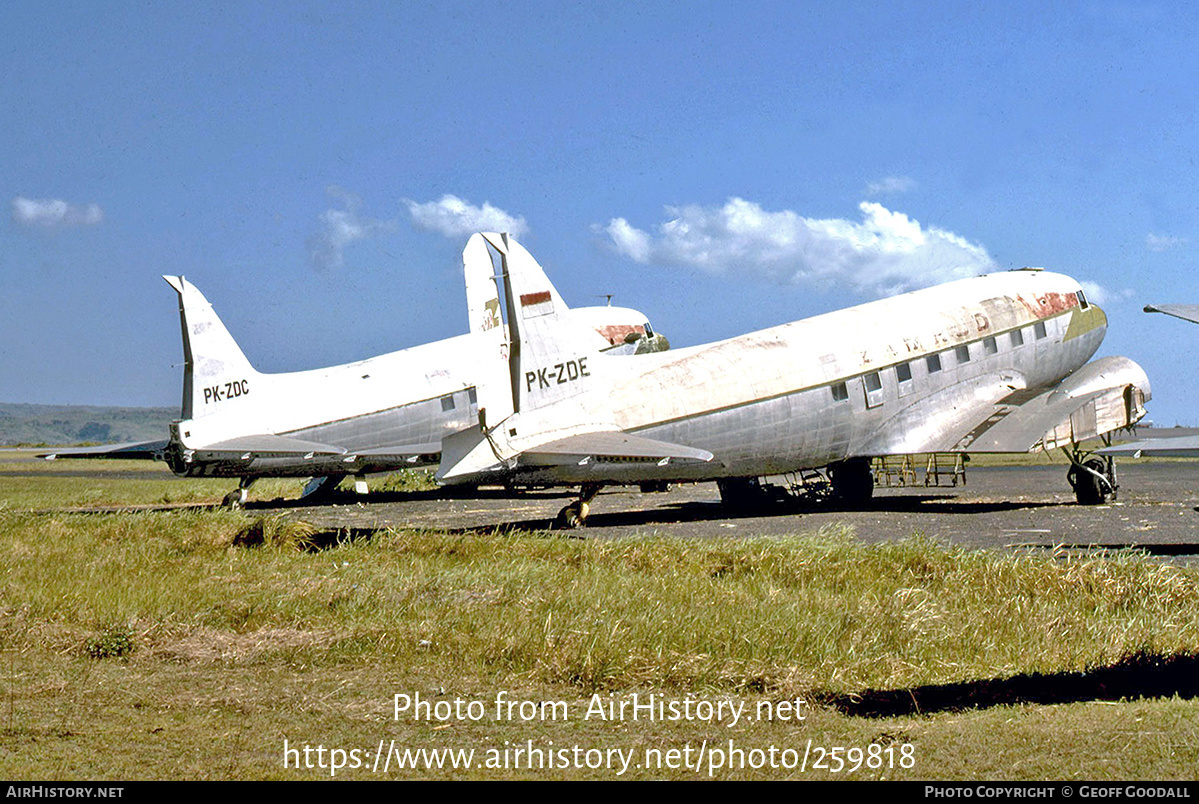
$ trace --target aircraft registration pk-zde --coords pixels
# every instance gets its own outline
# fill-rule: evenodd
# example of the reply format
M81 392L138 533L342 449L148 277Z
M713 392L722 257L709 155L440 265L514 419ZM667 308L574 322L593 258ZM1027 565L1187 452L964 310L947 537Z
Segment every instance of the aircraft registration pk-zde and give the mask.
M256 372L203 296L181 277L166 277L179 296L185 355L183 412L166 443L122 448L129 454L150 448L181 475L241 477L241 500L251 479L266 476L344 477L436 462L441 484L579 485L582 493L559 514L566 525L584 522L591 499L602 485L717 480L726 499L750 497L759 477L825 467L835 496L850 503L870 497L874 485L869 460L877 456L941 452L1024 452L1062 448L1072 460L1068 476L1080 502L1100 503L1116 491L1112 459L1094 457L1079 445L1139 421L1151 391L1145 372L1127 357L1092 359L1106 332L1107 318L1071 277L1030 268L963 279L701 346L636 354L604 353L610 343L596 334L606 323L568 308L537 261L509 235L483 232L470 237L463 254L470 334L342 366L280 375Z

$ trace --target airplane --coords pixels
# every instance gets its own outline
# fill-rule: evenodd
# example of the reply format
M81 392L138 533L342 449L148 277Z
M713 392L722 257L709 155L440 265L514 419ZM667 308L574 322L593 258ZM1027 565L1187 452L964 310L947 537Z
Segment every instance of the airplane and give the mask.
M60 449L40 454L46 459L73 458L155 459L165 461L176 474L189 477L239 477L239 487L226 496L223 504L233 508L245 503L252 482L262 477L312 477L301 496L309 498L327 494L349 475L354 475L356 492L367 493L365 475L437 464L444 436L465 428L477 418L472 366L485 333L499 324L497 290L486 267L487 276L467 277L470 333L344 365L306 371L269 374L256 371L203 294L182 276L163 276L177 294L184 349L184 381L180 420L171 424L167 440ZM563 309L592 352L613 357L664 351L670 344L636 309L611 306Z
M1124 356L1091 360L1106 332L1107 318L1071 277L1036 269L996 273L939 285L702 346L614 355L612 341L567 306L534 257L507 233L476 233L462 252L471 332L463 336L332 369L273 375L256 373L202 295L180 277L166 278L179 294L186 358L183 416L158 452L179 475L241 477L227 502L237 503L256 476L341 477L414 465L437 465L436 480L445 486L490 484L579 486L579 496L559 512L558 522L567 528L585 524L594 495L605 485L716 480L724 501L735 504L757 499L760 477L823 468L839 501L860 504L873 494L872 457L935 452L1023 452L1061 448L1071 460L1068 478L1080 503L1102 503L1116 492L1114 464L1087 451L1082 445L1142 419L1152 391L1143 369Z
M1199 457L1199 436L1182 436L1145 439L1107 447L1097 452L1109 457L1126 456L1138 458L1143 456L1162 457ZM1147 305L1142 310L1147 313L1162 313L1194 323L1199 323L1199 305L1183 304Z
M437 480L442 484L508 482L581 486L579 497L560 512L559 523L569 526L585 523L592 498L604 484L716 480L727 502L753 496L759 477L825 467L837 498L855 504L873 494L872 457L937 452L1023 452L1061 448L1070 458L1069 480L1080 503L1103 503L1117 491L1112 459L1096 458L1081 445L1090 438L1103 437L1142 418L1152 391L1144 371L1128 357L1106 357L1090 362L1106 332L1107 318L1072 278L1036 268L989 274L920 290L709 344L615 361L590 352L552 285L533 257L508 234L482 233L472 235L463 254L467 276L479 281L492 267L508 327L492 329L476 366L477 421L443 438Z

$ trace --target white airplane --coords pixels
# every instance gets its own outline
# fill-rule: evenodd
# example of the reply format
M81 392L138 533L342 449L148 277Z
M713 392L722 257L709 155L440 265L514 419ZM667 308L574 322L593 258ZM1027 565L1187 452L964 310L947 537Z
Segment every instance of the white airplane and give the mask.
M306 497L333 489L348 475L354 475L356 491L366 493L366 474L437 464L443 437L466 428L477 419L474 367L487 332L500 323L497 292L487 265L484 276L472 277L466 269L471 333L345 365L307 371L267 374L255 370L203 294L182 277L163 277L178 294L184 353L184 385L180 420L171 424L169 440L61 449L41 455L46 458L117 458L165 460L176 474L189 477L237 477L241 483L223 502L231 507L245 503L250 485L260 477L312 477L304 492ZM610 306L568 310L566 316L579 330L590 351L608 357L647 353L670 348L665 338L654 332L645 315L633 309Z
M275 475L337 478L436 462L441 484L580 485L580 497L560 511L560 522L572 526L585 522L593 495L604 485L717 480L725 500L752 497L759 477L826 466L833 490L842 501L858 502L872 495L871 457L932 452L1023 452L1061 447L1072 460L1069 477L1080 502L1101 502L1116 491L1112 460L1093 457L1079 445L1140 420L1151 391L1143 370L1128 358L1110 357L1088 362L1103 340L1107 319L1070 277L1037 270L1012 271L953 282L702 346L618 356L591 320L568 308L535 259L508 234L472 235L463 253L471 334L343 366L288 374L256 373L200 292L181 278L166 278L179 293L186 356L184 410L167 443L153 447L180 475L242 477L227 502L238 503L255 477Z
M625 360L607 359L591 350L544 272L528 252L508 235L485 233L472 236L464 252L467 277L484 278L494 266L507 328L493 327L474 367L478 419L442 440L438 480L444 484L502 482L582 485L580 497L559 514L563 524L584 522L590 501L603 484L655 481L720 480L725 498L746 492L762 476L827 466L834 492L845 501L861 500L872 493L871 457L936 452L1021 452L1062 447L1071 459L1069 478L1081 503L1102 502L1117 487L1111 459L1092 458L1080 444L1131 424L1142 418L1151 389L1143 369L1125 357L1107 357L1088 363L1105 335L1107 318L1070 277L1034 269L978 276L718 342Z

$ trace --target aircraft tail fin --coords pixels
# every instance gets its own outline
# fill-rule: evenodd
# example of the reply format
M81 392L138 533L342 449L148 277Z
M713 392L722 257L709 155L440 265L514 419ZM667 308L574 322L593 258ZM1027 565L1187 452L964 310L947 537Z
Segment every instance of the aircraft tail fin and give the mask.
M258 374L253 368L204 295L181 276L163 276L178 295L184 354L184 381L181 419L195 419L220 410L221 403L250 393Z
M600 381L603 339L573 315L541 266L515 239L506 234L480 233L471 237L463 254L472 331L486 335L475 374L480 425L445 440L439 481L468 475L575 432L613 429L609 423L593 421L584 401L586 392L595 390ZM488 304L503 317L503 327L485 314Z

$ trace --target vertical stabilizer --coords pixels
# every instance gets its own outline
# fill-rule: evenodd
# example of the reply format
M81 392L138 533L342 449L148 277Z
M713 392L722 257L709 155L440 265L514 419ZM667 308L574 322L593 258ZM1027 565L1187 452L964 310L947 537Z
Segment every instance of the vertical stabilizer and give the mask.
M544 407L588 390L592 385L598 351L593 331L577 322L569 313L569 309L543 269L528 251L510 236L488 233L483 236L502 256L504 297L508 314L508 327L515 346L510 357L516 410L523 411Z
M593 330L577 321L534 257L508 234L482 233L471 236L463 255L472 332L481 335L479 360L475 363L479 425L444 438L438 480L444 482L492 470L517 455L526 444L550 440L552 432L592 425L582 420L579 403L585 391L594 390L602 356L598 347L605 343ZM503 326L494 324L494 314L502 315ZM561 403L574 404L569 411Z
M253 368L204 295L182 277L163 276L179 296L180 315L184 354L184 381L182 405L182 419L193 419L221 411L225 403L252 393L260 376Z

